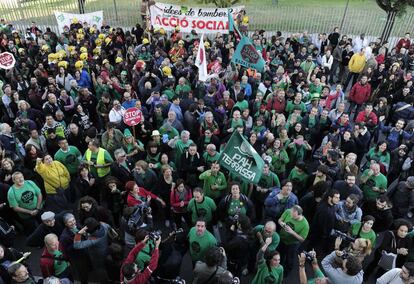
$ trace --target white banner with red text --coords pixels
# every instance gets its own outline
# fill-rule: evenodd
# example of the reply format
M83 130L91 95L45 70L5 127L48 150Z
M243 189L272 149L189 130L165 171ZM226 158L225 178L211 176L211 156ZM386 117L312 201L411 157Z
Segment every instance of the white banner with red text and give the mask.
M183 6L161 3L158 2L150 7L151 21L151 25L156 29L162 28L167 31L175 30L177 26L180 28L180 32L189 33L194 30L198 33L215 33L219 32L223 34L228 34L228 12L232 14L233 18L237 18L239 13L244 10L244 6L239 6L227 8L215 8L193 7Z

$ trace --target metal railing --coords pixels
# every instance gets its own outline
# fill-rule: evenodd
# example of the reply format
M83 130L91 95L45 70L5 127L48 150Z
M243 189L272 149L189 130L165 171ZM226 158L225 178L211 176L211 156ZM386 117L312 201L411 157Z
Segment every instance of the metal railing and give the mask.
M250 30L263 29L267 31L298 32L320 33L324 32L329 33L336 26L340 26L344 12L344 7L298 7L266 4L266 5L255 5L253 0L246 3L246 10L250 20ZM57 31L56 21L53 12L58 11L78 13L78 0L1 0L0 5L0 17L12 22L18 29L23 29L29 26L32 21L36 22L38 26L43 27L50 26L52 30ZM131 27L140 21L140 0L85 0L85 12L103 10L105 22L112 26ZM372 8L350 7L345 15L341 33L357 35L361 33L375 37L380 35L386 20L386 13L374 5L376 9ZM391 37L401 37L406 32L414 32L414 14L411 10L400 18L397 17ZM187 1L186 6L191 4ZM172 0L176 2L180 0Z

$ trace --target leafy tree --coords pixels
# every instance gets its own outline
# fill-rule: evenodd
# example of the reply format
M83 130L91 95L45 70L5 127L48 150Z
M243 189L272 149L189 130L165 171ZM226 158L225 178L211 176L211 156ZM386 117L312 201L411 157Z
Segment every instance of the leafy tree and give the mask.
M396 16L400 16L405 13L407 8L410 6L414 6L414 0L376 0L377 3L380 8L384 10L387 14L387 20L385 25L381 36L382 42L388 40L394 26Z

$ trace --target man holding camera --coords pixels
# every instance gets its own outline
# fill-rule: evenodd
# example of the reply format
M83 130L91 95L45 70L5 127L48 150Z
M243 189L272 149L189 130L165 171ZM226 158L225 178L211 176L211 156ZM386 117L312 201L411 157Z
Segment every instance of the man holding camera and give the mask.
M287 209L282 215L278 222L282 228L280 232L280 236L281 242L279 249L284 266L285 276L289 273L293 267L294 263L294 258L301 243L305 241L309 231L309 225L307 220L303 215L303 209L298 205L294 205L291 209Z
M161 242L161 236L155 242L155 248L151 256L148 266L141 270L140 271L135 263L137 256L142 249L146 246L149 239L148 234L144 239L135 246L128 255L123 264L121 271L121 283L136 284L147 283L153 272L157 268L159 256L159 246Z
M361 284L363 281L363 274L362 265L360 261L355 257L351 255L346 254L342 251L338 250L335 250L324 258L321 263L324 270L331 284L341 284L345 283L350 284ZM343 266L337 267L335 259L340 256L343 260L341 265Z
M323 273L319 267L315 251L310 251L312 252L307 253L310 257L307 259L311 260L314 274L314 278L308 280L307 277L305 266L305 264L307 257L305 253L301 253L298 257L299 261L299 278L300 284L324 284L328 283L328 280Z

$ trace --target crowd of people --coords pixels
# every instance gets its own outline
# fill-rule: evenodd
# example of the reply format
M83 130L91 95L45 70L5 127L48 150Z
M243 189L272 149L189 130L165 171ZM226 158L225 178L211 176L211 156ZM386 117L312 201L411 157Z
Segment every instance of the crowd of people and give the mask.
M204 36L210 79L200 82L195 62L201 34L183 34L178 26L173 32L137 25L128 31L110 26L90 26L75 19L59 35L48 28L42 31L34 24L20 32L4 19L0 21L0 52L11 52L17 61L13 68L0 70L0 283L37 283L40 275L34 276L28 260L31 256L14 249L16 235L25 235L26 246L43 250L38 262L44 283L100 282L107 283L184 283L180 271L192 272L191 283L236 283L240 280L255 284L280 283L295 273L300 283L361 283L370 279L382 284L414 283L414 251L412 218L414 213L414 129L414 49L408 32L394 47L383 41L368 42L364 34L351 38L336 29L313 38L305 32L282 37L280 31L268 39L261 29L250 34L254 45L267 64L262 72L231 63L239 39L233 33ZM235 131L245 136L265 162L259 184L250 183L220 166L220 153ZM142 111L142 121L133 128L122 120L126 110L133 107ZM180 269L187 251L193 264Z

